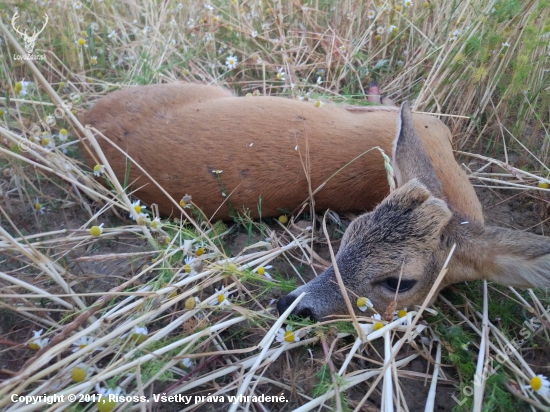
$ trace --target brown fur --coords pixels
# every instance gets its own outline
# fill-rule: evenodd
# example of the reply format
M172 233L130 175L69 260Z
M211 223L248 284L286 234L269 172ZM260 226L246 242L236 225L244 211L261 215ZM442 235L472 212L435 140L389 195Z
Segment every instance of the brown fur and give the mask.
M419 138L417 123L413 123L408 105L404 103L400 112L399 130L395 139L392 162L399 186L372 212L364 214L352 222L344 234L336 259L345 287L356 295L371 298L376 310L382 314L397 297L397 307L410 307L424 302L454 243L457 247L442 285L477 279L487 279L515 287L550 287L550 238L497 227L485 227L481 220L472 220L460 210L450 196L433 156L428 156L426 141ZM320 319L327 315L345 312L344 300L337 286L333 266L307 284L298 288L278 303L279 312L284 311L301 292L308 292L296 307L294 313ZM397 287L401 275L401 284Z
M277 216L282 209L294 210L308 197L308 184L300 158L306 159L306 139L309 149L311 184L313 191L341 167L363 152L375 146L380 146L390 155L397 125L398 111L351 112L340 106L326 105L317 109L310 103L277 97L236 97L221 87L183 83L174 83L130 88L115 92L101 99L81 119L82 123L95 127L124 150L146 170L177 200L189 193L209 218L224 201L217 177L231 194L229 200L238 212L249 207L252 216L257 216L258 198L262 196L262 216ZM314 196L316 210L357 211L370 210L388 194L388 186L381 155L375 150L365 155L344 169ZM450 132L442 122L432 116L414 115L414 124L442 184L446 199L469 220L483 222L481 207L465 174L453 158ZM162 214L180 216L175 207L136 167L131 167L130 180L135 188L144 186L134 194L147 204L157 203ZM123 180L126 167L126 158L99 137L102 148L119 179ZM230 210L225 204L215 216L227 220ZM96 163L88 156L88 163L92 168ZM223 170L218 177L211 170Z

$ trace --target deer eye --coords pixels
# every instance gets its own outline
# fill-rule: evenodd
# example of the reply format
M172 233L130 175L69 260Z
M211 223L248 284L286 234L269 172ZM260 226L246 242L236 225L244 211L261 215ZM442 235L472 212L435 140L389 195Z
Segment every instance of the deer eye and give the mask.
M399 282L399 278L393 277L391 277L386 279L383 283L384 287L389 290L394 292L398 289L397 288L399 284L399 292L403 292L408 290L412 288L416 283L416 280L403 279L402 278L400 284Z

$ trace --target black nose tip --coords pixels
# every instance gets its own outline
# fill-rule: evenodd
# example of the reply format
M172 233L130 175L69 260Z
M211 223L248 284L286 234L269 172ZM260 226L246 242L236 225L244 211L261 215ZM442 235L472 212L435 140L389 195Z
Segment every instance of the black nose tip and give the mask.
M287 296L279 300L277 304L277 308L279 313L279 315L283 314L287 309L294 301L296 298L292 296L288 295Z
M284 313L291 304L295 301L296 297L288 295L286 297L279 300L277 304L277 308L280 315ZM313 313L311 309L307 307L303 308L295 309L291 314L299 317L306 318L308 317L313 320L317 320Z

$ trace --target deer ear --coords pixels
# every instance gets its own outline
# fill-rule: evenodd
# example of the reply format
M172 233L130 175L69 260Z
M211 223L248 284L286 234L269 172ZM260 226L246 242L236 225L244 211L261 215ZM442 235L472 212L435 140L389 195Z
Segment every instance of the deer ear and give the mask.
M454 282L475 278L484 278L508 286L523 288L537 287L542 288L550 288L550 238L526 232L498 227L484 227L479 234L469 241L467 248L462 255L466 258L461 260L462 266Z
M402 186L411 180L415 178L425 185L434 196L441 198L443 197L442 186L429 157L419 136L415 129L409 104L406 100L400 107L397 134L393 142L392 157L392 166L396 176L398 188Z

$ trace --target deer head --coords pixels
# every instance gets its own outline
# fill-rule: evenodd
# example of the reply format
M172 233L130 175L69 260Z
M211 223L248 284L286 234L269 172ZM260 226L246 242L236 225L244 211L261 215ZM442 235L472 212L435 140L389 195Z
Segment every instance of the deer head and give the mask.
M49 20L48 14L44 13L45 20L42 27L39 31L33 30L33 34L31 36L27 35L27 29L23 32L20 31L18 27L16 27L15 23L18 17L19 17L19 13L16 11L12 18L12 26L17 33L24 37L25 45L25 50L28 54L32 54L34 49L36 40L37 40L38 36L45 28Z
M395 172L398 187L371 212L361 215L351 223L344 235L335 259L352 303L359 297L370 298L378 312L383 314L393 300L397 300L397 307L411 307L423 302L440 271L453 243L457 246L442 286L473 279L489 279L505 285L520 287L550 287L550 238L497 227L486 227L482 223L466 221L444 197L441 183L421 141L414 128L408 103L404 103L400 109L398 129L393 145L392 165ZM294 310L293 314L311 317L318 320L328 315L346 313L346 307L331 266L315 279L300 287L278 302L278 309L281 314L302 292L308 292Z

